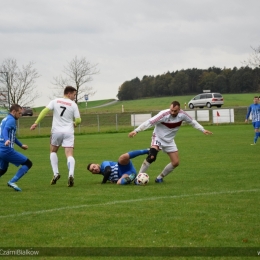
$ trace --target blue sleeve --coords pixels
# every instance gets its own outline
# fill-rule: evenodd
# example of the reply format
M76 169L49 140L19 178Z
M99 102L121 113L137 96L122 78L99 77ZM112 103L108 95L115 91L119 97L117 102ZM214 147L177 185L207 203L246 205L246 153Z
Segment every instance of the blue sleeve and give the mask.
M246 114L246 119L248 119L250 115L252 107L251 109L251 105L248 109L247 116Z
M16 137L14 143L15 141L15 145L16 144L20 147L22 147L22 144Z

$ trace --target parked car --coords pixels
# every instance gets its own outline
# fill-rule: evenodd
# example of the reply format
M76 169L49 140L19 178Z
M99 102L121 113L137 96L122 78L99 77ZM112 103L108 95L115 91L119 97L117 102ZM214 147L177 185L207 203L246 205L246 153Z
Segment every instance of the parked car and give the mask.
M22 116L32 116L33 115L33 111L32 108L28 107L23 107L22 110Z
M192 109L195 107L203 108L204 107L211 108L212 106L216 106L219 108L224 104L224 100L223 96L219 93L202 93L196 96L188 102L188 106L191 110Z

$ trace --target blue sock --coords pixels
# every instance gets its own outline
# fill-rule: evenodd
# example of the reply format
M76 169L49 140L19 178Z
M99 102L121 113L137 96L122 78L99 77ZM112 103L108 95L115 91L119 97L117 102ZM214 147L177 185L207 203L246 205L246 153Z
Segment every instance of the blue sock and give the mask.
M254 139L254 143L256 143L259 135L258 131L257 133L256 131Z
M126 182L128 181L124 178L122 178L121 181L120 185L121 184L122 185L126 185L130 183L128 182Z
M15 175L10 181L12 183L17 182L26 172L27 174L27 172L29 168L25 165L23 165L23 166L19 168L19 169Z
M128 152L130 159L134 158L140 155L147 154L149 153L149 149L144 149L146 150L137 150Z

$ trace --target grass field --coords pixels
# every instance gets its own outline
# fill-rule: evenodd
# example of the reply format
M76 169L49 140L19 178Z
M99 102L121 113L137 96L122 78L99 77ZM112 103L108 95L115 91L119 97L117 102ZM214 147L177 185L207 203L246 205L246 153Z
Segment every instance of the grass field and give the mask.
M13 165L0 180L0 192L1 196L0 211L1 248L38 248L41 256L36 259L69 259L73 256L80 259L106 259L105 254L111 259L249 259L239 254L240 250L260 247L260 222L259 201L260 197L259 176L259 145L250 146L254 133L251 125L225 125L206 127L215 134L207 136L189 126L182 126L175 140L179 148L180 166L166 178L163 184L154 183L155 178L169 161L167 155L159 153L157 160L149 169L150 183L143 187L133 185L123 186L108 184L102 185L100 176L91 175L85 168L88 162L101 163L102 159L116 160L121 153L136 149L149 147L151 131L141 132L134 139L127 138L127 133L93 134L76 136L75 158L76 160L75 187L67 188L67 172L64 150L59 151L61 178L56 185L50 186L52 173L49 161L49 138L28 138L21 141L29 145L29 149L23 152L34 162L33 168L18 183L23 192L16 192L5 185L16 169ZM182 252L179 257L173 258L174 252L170 251L171 248L184 248L187 256ZM138 170L145 156L141 156L132 160ZM213 257L203 257L203 251L213 247ZM224 252L230 248L235 248L233 257ZM196 248L200 248L201 252L193 253ZM55 257L48 257L48 255L59 255ZM23 257L23 259L32 259L32 257ZM17 259L10 256L6 259ZM256 257L257 252L253 249Z
M146 112L157 111L168 108L168 107L173 100L177 100L180 102L182 109L184 109L185 102L188 110L188 101L196 95L188 95L184 96L170 96L166 97L150 98L134 100L123 101L119 101L114 104L108 106L102 107L98 107L112 101L111 99L94 101L88 101L86 110L86 102L79 102L78 105L81 113L86 113L90 114L95 113L121 113L123 105L124 112ZM259 93L244 93L242 94L223 94L224 100L224 104L221 108L240 107L249 106L253 101L253 96L259 96ZM43 107L37 107L33 109L36 116L40 112Z

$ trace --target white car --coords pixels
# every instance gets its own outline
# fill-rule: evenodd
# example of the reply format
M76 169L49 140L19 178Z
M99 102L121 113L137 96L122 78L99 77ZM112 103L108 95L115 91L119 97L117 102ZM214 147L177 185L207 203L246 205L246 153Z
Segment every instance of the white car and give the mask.
M191 110L192 109L195 107L203 108L204 107L211 108L212 106L216 106L219 108L224 104L224 100L223 96L219 93L202 93L196 96L188 102L188 106Z

